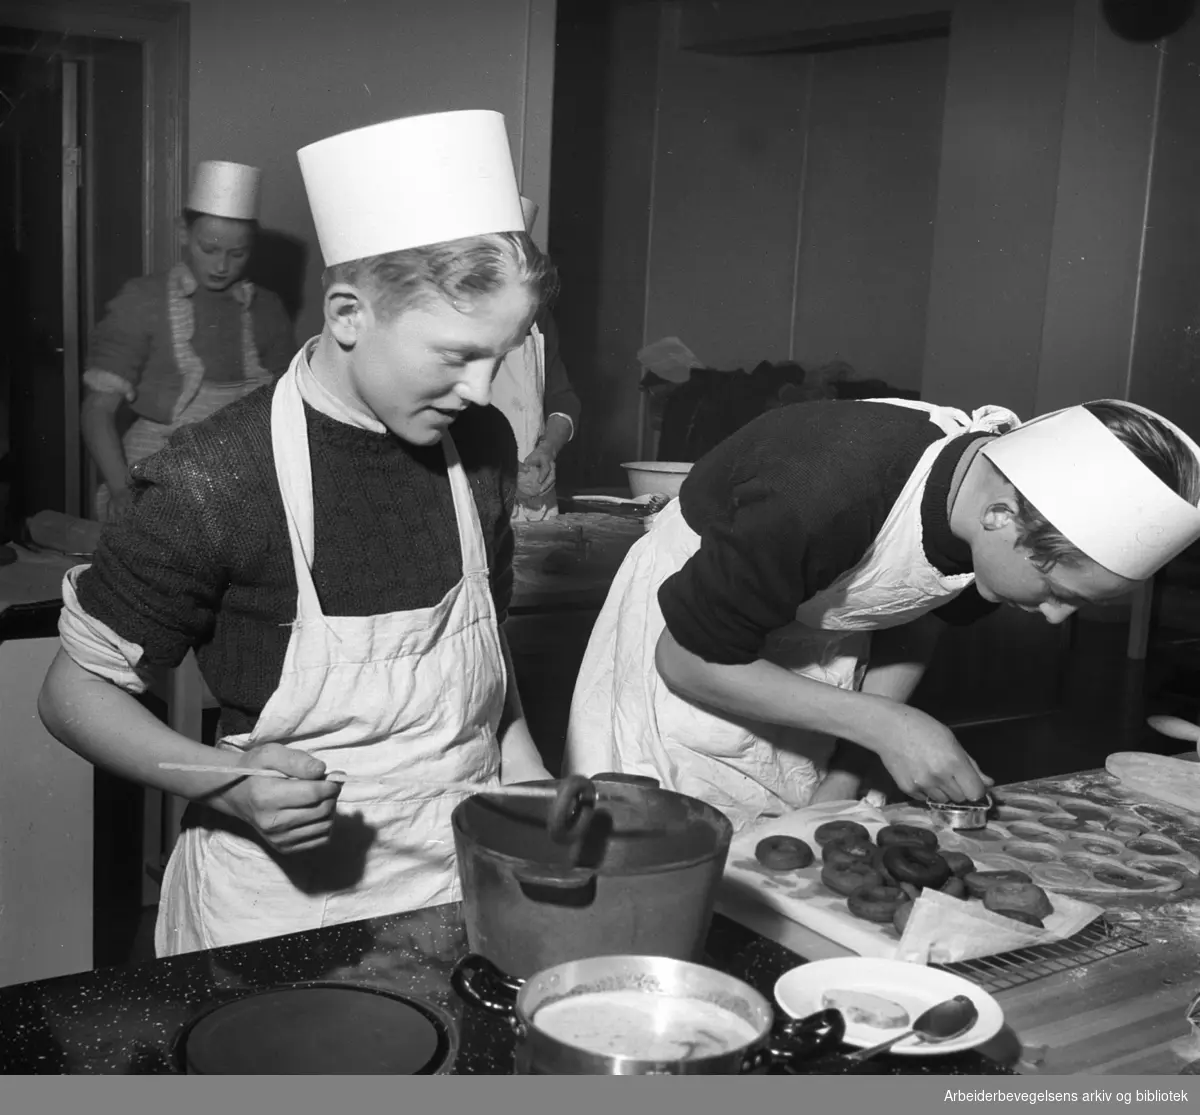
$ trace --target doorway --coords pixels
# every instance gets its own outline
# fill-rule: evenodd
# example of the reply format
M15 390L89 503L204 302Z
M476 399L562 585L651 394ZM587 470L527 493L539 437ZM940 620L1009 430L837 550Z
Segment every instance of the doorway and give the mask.
M186 141L187 4L147 0L98 6L88 0L0 0L0 263L10 337L0 353L0 499L7 479L10 495L2 520L7 537L16 537L25 518L45 509L88 517L95 477L79 433L80 388L88 335L123 282L145 273L170 268L179 258L174 224L182 207ZM127 954L142 912L142 788L96 770L93 779L93 841L76 849L93 870L93 964L100 966L120 961Z
M80 380L90 328L123 281L143 271L143 69L141 45L0 27L0 236L4 257L5 305L10 308L12 325L0 380L0 442L8 487L3 519L5 538L18 537L24 519L45 509L85 517L90 485L79 430Z

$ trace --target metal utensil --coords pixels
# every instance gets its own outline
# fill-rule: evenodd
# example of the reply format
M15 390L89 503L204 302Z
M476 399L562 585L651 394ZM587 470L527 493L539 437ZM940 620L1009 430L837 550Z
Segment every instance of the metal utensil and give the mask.
M325 776L328 781L343 783L399 784L422 789L437 789L486 794L490 796L554 799L558 792L554 787L511 785L482 788L471 782L430 782L422 780L418 783L396 776L382 776L375 778L364 778L346 775L339 772L331 772ZM236 777L261 777L277 779L288 779L293 777L283 772L268 768L253 768L230 765L176 763L164 762L159 764L160 769L203 773L226 774Z
M989 793L981 801L965 802L925 802L927 808L937 821L945 827L954 830L972 830L986 827L987 817L994 803Z
M1147 718L1147 724L1156 731L1168 737L1191 743L1200 744L1200 725L1193 724L1180 718L1166 715L1154 715Z
M476 783L415 781L398 776L383 776L375 778L357 778L338 772L331 772L325 776L328 781L383 784L398 784L417 789L430 789L487 796L547 800L551 801L545 825L551 837L557 843L568 843L578 837L590 821L598 795L596 785L589 779L576 775L568 776L556 786L515 784L498 786L482 787ZM271 768L256 768L228 765L160 762L159 769L230 775L237 778L256 777L287 779L293 777Z
M930 1007L917 1018L910 1030L875 1046L848 1055L847 1060L853 1063L859 1063L886 1051L904 1039L916 1035L922 1044L938 1044L955 1039L970 1030L978 1018L978 1011L973 1001L967 996L961 994Z

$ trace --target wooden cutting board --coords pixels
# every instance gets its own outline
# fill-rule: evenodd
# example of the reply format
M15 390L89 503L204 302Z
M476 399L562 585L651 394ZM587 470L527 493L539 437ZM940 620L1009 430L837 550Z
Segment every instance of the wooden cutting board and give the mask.
M1108 756L1105 768L1127 788L1187 810L1200 813L1200 764L1171 757L1139 752L1119 752Z

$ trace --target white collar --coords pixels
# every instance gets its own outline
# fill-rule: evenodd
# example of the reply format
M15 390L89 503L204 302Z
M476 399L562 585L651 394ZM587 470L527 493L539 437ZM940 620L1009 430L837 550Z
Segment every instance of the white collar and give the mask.
M315 337L306 342L297 356L295 366L297 383L301 397L309 406L330 418L353 427L376 433L387 433L387 428L376 417L363 409L352 407L332 393L316 376L311 367L310 356L320 337Z

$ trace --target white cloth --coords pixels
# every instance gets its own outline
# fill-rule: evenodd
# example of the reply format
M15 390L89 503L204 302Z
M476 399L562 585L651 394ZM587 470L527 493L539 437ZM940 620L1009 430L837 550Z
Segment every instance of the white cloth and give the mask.
M739 830L767 815L804 807L819 786L836 741L832 736L765 723L734 720L687 701L670 690L656 670L655 651L665 625L657 600L658 587L697 551L701 540L684 519L676 499L658 515L652 529L633 546L618 572L590 638L573 695L564 762L564 773L622 772L656 777L665 788L696 797L724 811ZM908 479L876 539L860 563L798 608L794 622L769 636L761 657L806 677L848 689L861 687L872 630L901 625L923 615L971 585L975 574L945 576L928 562L922 544L921 503L929 472L948 440L970 430L994 430L1019 420L1011 412L989 407L970 418L961 412L903 400L875 400L924 410L946 435L929 446Z
M443 438L462 547L463 577L436 606L363 618L324 616L312 581L313 519L311 468L303 407L302 350L275 392L272 407L272 439L299 591L297 609L280 681L251 733L222 740L221 747L245 750L273 741L322 757L328 768L364 779L403 775L412 788L368 782L347 782L340 795L334 836L328 848L289 856L271 853L255 839L202 825L186 829L175 848L164 876L155 944L160 957L456 901L461 893L450 821L452 810L466 795L421 786L425 782L466 781L480 786L497 784L500 762L497 731L505 697L506 675L482 532L468 481L449 434Z
M124 639L109 626L89 615L79 603L76 589L78 577L92 566L88 563L72 567L64 577L62 586L63 604L59 617L58 628L63 649L74 662L90 672L133 694L142 694L147 688L147 677L138 669L144 649Z
M545 383L545 339L535 323L520 347L509 352L501 362L492 385L492 402L508 419L516 437L518 462L523 462L536 446L545 429L544 405ZM528 506L519 499L514 503L513 521L539 521L557 516L556 502L553 497L556 471L552 464L545 489L546 501L539 506Z

